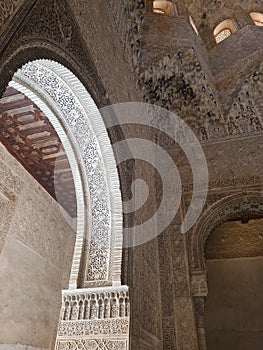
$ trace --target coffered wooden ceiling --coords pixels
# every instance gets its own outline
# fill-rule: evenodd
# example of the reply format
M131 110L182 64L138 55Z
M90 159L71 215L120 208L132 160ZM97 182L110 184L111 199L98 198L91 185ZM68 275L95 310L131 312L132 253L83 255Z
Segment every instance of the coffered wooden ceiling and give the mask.
M20 92L8 86L4 95L0 101L0 140L10 152L24 167L46 190L51 196L61 204L71 217L76 217L77 209L74 184L71 170L68 159L59 137L49 120L44 114L33 102Z

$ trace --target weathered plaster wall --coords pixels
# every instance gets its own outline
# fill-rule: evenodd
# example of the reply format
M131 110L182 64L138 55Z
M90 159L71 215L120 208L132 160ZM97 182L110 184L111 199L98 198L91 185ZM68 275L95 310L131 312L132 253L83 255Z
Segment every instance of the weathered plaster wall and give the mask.
M205 313L206 335L208 350L230 350L234 349L245 350L249 349L258 350L262 350L263 336L263 296L262 292L263 278L262 270L263 268L263 258L259 257L242 258L207 260L208 272L208 296L205 308Z
M35 348L48 348L50 343L53 339L60 305L61 289L67 288L75 239L75 233L66 219L70 220L65 213L54 200L5 149L2 144L0 146L1 180L0 192L5 200L13 203L9 210L9 223L5 227L6 232L0 232L5 237L5 243L0 258L0 293L2 302L0 309L0 344L21 344ZM7 345L2 345L8 350ZM2 215L1 220L6 219Z

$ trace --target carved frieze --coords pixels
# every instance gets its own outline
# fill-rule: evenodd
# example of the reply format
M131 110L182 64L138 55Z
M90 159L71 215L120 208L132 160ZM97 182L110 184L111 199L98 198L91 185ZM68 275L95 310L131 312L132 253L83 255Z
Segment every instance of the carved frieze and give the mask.
M64 341L60 341L57 343L56 350L98 350L102 349L109 350L127 350L128 348L128 341L126 340L113 339L113 340L104 339L101 339L97 340L88 340Z

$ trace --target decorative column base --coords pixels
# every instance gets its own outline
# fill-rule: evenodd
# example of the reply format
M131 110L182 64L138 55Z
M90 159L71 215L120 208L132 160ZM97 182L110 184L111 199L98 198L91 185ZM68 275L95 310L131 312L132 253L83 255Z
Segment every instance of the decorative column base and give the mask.
M90 289L80 289L63 291L63 296L60 321L59 323L55 350L128 350L129 346L129 314L130 307L129 303L128 286L121 286L119 287L105 287Z

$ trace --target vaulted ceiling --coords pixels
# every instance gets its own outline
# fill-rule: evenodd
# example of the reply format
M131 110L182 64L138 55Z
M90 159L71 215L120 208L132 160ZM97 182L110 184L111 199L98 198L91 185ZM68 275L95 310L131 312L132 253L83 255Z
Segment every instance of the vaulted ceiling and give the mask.
M8 150L54 199L58 201L63 208L68 212L71 217L76 217L77 209L75 191L72 173L67 156L60 139L52 125L43 112L29 99L24 95L13 88L8 87L3 97L0 101L0 140Z

